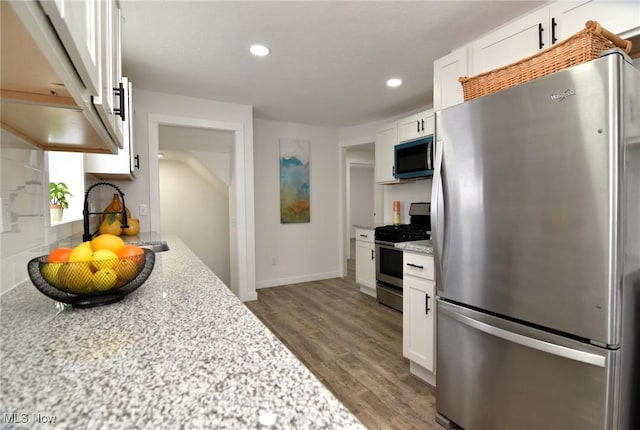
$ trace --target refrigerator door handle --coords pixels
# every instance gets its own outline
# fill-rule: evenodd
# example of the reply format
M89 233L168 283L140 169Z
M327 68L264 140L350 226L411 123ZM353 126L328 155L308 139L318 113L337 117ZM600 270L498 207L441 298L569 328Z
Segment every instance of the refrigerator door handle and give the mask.
M442 280L443 267L442 263L444 252L444 209L442 176L443 140L438 140L435 144L435 161L432 186L431 206L432 222L432 233L431 238L433 246L436 276L436 280L441 280L438 283L438 289L442 289L443 284Z
M606 357L558 345L528 337L496 327L461 314L447 308L446 303L438 302L438 312L441 312L465 325L476 329L493 336L533 349L572 360L604 368L606 363Z

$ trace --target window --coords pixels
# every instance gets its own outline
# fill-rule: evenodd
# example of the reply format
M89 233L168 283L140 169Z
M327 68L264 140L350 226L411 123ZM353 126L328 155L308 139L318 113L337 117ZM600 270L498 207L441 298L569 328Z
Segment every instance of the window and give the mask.
M49 182L64 182L68 187L72 195L68 197L69 207L64 211L61 223L69 222L82 219L83 217L84 192L85 188L84 183L84 159L82 153L66 152L59 152L47 152L49 171ZM59 224L56 221L51 224Z

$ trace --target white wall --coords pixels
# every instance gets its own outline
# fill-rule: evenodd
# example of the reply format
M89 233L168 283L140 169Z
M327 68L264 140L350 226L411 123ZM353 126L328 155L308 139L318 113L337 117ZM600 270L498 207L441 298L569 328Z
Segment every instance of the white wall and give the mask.
M339 194L339 150L337 129L256 119L254 125L256 236L256 285L260 288L336 277L340 277ZM311 144L310 155L310 223L280 224L279 187L279 142L281 138L308 140Z
M384 186L383 201L383 214L384 224L391 224L393 220L393 201L400 201L401 214L401 224L405 224L409 223L410 219L409 215L410 203L415 202L430 202L431 198L431 189L432 179L425 179L410 183L405 183L389 185Z
M195 253L226 285L230 285L229 220L229 208L228 195L212 185L187 164L182 161L161 159L159 164L161 226L161 231L165 234L175 235L183 240Z

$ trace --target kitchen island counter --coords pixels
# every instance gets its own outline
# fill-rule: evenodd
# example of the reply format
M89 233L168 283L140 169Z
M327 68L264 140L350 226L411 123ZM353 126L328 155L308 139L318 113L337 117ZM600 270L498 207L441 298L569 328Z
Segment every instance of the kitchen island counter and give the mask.
M69 309L57 315L53 300L41 294L28 280L0 297L0 427L31 427L55 420L55 428L261 428L304 429L365 428L179 239L167 238L171 250L157 255L154 269L147 282L120 302L90 309Z

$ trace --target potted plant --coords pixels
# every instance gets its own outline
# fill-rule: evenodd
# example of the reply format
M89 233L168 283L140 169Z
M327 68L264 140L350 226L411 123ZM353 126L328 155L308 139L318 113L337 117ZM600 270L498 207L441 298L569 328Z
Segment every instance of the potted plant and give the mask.
M67 196L72 196L67 185L63 182L55 183L51 181L49 186L50 202L50 206L51 220L54 222L60 222L62 218L63 209L68 208Z

